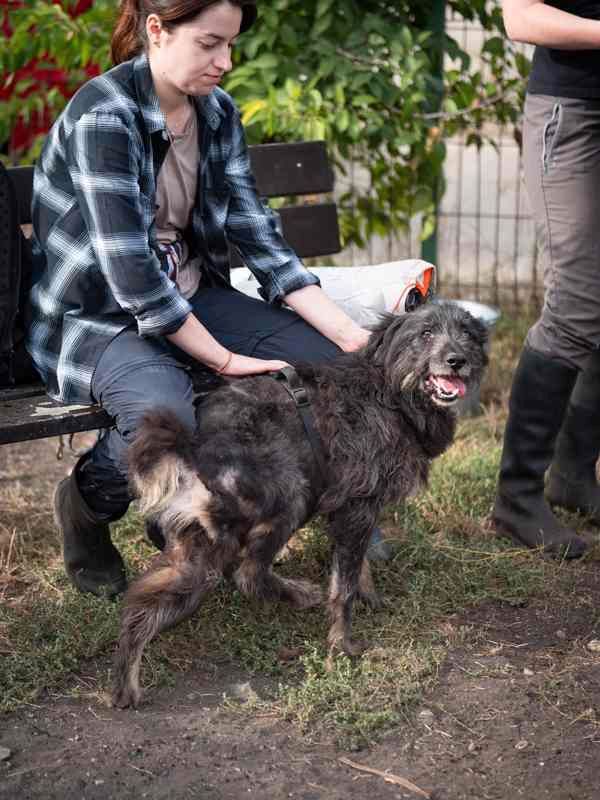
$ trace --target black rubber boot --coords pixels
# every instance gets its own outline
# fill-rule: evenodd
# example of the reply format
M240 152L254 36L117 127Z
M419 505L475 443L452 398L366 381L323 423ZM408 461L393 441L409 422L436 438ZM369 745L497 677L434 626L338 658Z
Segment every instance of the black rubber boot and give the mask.
M600 353L594 353L585 369L580 373L574 388L564 423L556 443L554 458L549 472L546 493L549 503L566 509L584 514L596 525L600 525L600 488L596 476L596 464L600 451Z
M577 370L563 362L554 360L525 347L513 379L496 500L492 520L499 535L507 536L517 543L532 548L541 548L545 553L558 558L578 558L587 550L587 543L572 530L562 525L552 512L544 496L544 475L553 457L554 447L577 375Z
M127 584L125 569L121 556L112 543L109 530L109 522L120 517L121 513L115 515L101 514L91 509L81 493L78 483L78 475L82 462L81 458L72 473L58 484L54 497L54 512L56 524L63 537L63 553L66 572L72 584L82 592L89 592L99 596L113 597L125 591Z

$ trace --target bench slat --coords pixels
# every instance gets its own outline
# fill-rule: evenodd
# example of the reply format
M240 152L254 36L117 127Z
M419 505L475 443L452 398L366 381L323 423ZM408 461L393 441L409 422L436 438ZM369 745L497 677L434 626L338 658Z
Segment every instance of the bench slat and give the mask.
M336 205L332 203L320 203L278 208L284 237L300 258L311 258L337 254L341 249ZM230 253L232 268L241 267L243 263L237 252L232 249Z
M112 425L112 419L106 411L97 406L65 405L55 402L46 395L43 387L33 385L0 391L0 417L2 421L0 429L0 444L10 443L98 429Z
M280 197L327 193L333 190L334 176L329 163L326 147L323 141L277 144L255 145L249 147L250 158L259 193L265 197ZM14 185L18 201L19 224L31 224L31 211L33 166L9 167L9 175Z
M249 147L250 159L260 195L267 197L281 197L328 193L334 189L334 175L330 165L325 142L321 141L257 145Z
M305 258L337 254L341 250L336 203L323 203L281 208L279 211L286 240L299 256Z

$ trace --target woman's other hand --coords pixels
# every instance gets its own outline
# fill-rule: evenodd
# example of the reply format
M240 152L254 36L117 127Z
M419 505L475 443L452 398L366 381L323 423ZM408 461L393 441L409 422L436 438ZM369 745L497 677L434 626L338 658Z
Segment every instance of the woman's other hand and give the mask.
M220 374L232 377L239 377L276 371L288 365L284 361L276 360L266 360L244 356L230 351L216 340L205 327L193 314L189 314L184 323L175 333L167 335L168 340L199 362Z
M310 285L291 293L284 298L287 305L295 311L307 322L325 336L336 344L345 352L350 352L358 349L366 344L370 334L349 317L339 306L325 294L319 286Z
M285 362L278 360L267 360L246 356L239 354L230 352L222 367L216 370L218 374L230 377L241 377L260 374L277 371L290 365Z
M351 352L366 346L371 334L371 332L362 328L358 328L358 330L354 331L352 336L345 341L344 352Z

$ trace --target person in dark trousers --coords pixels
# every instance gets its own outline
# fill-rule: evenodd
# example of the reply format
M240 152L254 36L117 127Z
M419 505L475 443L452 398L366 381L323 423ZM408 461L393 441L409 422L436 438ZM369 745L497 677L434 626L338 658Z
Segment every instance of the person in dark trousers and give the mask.
M586 551L587 542L555 517L551 505L582 513L600 526L600 491L596 478L596 464L600 449L600 252L598 232L600 220L600 3L587 0L555 0L545 3L538 0L502 0L506 34L514 40L536 44L524 111L524 175L544 268L544 302L541 315L529 331L513 380L493 518L497 531L530 548L540 548L555 557L577 558Z
M195 424L190 362L198 362L222 376L247 376L279 369L289 362L326 360L365 345L368 335L322 292L317 278L308 271L280 235L274 216L258 198L238 109L218 84L231 68L231 47L256 19L256 0L122 0L111 45L115 67L78 90L50 131L35 169L33 208L33 281L27 346L51 396L66 403L101 404L115 420L115 426L103 432L96 446L79 460L72 474L60 483L55 494L55 518L63 537L66 574L81 591L116 595L127 587L124 564L110 537L109 523L123 516L132 500L127 477L127 450L143 414L152 407L169 406L191 430ZM233 290L229 282L228 244L235 246L260 283L265 303Z

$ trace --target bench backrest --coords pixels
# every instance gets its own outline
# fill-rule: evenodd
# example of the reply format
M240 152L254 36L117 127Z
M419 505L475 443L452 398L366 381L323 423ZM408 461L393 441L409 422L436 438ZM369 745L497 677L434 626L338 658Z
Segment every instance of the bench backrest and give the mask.
M252 166L260 195L269 198L310 196L310 203L286 206L279 209L284 236L300 257L308 258L331 255L340 251L339 228L335 203L322 201L317 197L333 190L334 178L324 142L292 143L257 145L249 148ZM33 173L33 166L13 167L5 170L0 163L0 388L29 381L31 373L25 362L28 356L20 345L19 320L19 306L24 304L27 293L25 284L27 280L26 257L27 246L18 227L30 223ZM240 266L241 262L236 253L232 253L232 266Z

